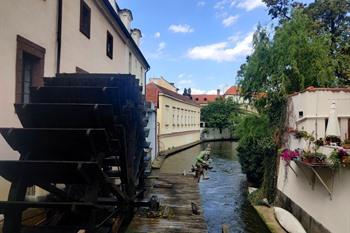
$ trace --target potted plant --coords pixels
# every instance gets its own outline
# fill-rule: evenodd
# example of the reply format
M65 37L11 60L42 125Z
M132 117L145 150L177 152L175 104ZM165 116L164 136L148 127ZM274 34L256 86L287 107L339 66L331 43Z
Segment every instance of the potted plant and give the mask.
M289 149L284 149L280 154L281 158L288 163L292 160L298 159L298 158L300 155L298 151L293 151Z
M315 143L318 147L323 146L324 145L324 141L323 138L320 138L316 140Z
M346 141L345 139L342 145L343 148L346 149L350 149L350 139L346 139Z
M302 161L306 163L310 163L311 164L316 162L316 160L313 154L314 153L308 152L304 152L303 154Z
M331 154L329 158L328 157L328 161L330 165L330 167L332 167L334 169L338 169L340 167L341 163L341 161L338 154L337 150L334 150Z
M294 133L295 138L299 139L306 138L308 135L309 134L305 131L297 131L297 129Z
M340 145L341 141L339 137L335 136L327 136L326 139L327 145L330 145L332 143L337 143L335 144Z

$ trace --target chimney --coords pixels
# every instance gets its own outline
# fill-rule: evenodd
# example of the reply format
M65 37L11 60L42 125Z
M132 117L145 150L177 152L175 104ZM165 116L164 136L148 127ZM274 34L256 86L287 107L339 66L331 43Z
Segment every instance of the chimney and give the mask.
M120 18L124 25L130 33L130 31L131 23L133 19L132 12L128 9L121 9L118 13Z
M220 96L220 89L217 89L217 95Z
M133 39L137 45L138 46L140 46L140 41L142 37L142 34L140 30L135 28L136 29L132 29L131 31L131 35Z

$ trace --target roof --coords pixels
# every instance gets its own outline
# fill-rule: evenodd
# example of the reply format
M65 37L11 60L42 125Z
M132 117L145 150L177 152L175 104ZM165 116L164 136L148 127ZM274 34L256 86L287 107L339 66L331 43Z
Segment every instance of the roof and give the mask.
M154 97L154 93L150 93L155 91L155 89L160 93L174 98L191 105L198 106L199 108L199 104L194 101L187 96L182 95L170 90L160 86L152 82L146 85L147 90L146 93L146 97L147 101L152 101L158 108L158 97L156 100ZM147 98L149 96L153 96L153 98Z
M291 97L297 95L301 93L310 92L324 91L337 92L350 92L350 88L318 88L311 86L302 91L293 93L294 94L290 94L289 97Z
M239 88L236 86L232 86L227 90L226 91L224 94L225 95L238 95L239 93Z
M192 95L192 98L196 103L201 104L206 104L210 102L214 102L217 98L221 98L221 96L219 95L213 95L203 94L200 94L196 95Z
M125 26L121 20L119 16L109 1L110 0L103 0L104 5L105 5L109 12L115 20L118 25L121 29L123 33L131 44L132 46L135 50L137 55L140 57L144 64L149 70L150 66L140 49L136 43L133 39L128 30ZM117 4L117 8L119 9L119 7ZM122 9L125 10L127 9Z

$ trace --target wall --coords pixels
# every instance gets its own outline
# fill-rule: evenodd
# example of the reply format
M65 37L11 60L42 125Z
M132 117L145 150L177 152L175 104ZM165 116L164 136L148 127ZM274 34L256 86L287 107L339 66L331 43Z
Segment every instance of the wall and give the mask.
M37 44L46 49L44 69L46 76L51 76L55 74L56 54L56 35L57 1L38 1L18 0L16 1L1 1L0 14L0 49L1 53L0 60L0 104L1 108L0 113L0 127L22 127L14 111L13 105L15 101L16 65L17 34ZM17 159L19 154L13 151L4 140L0 135L0 160ZM0 178L0 200L6 200L7 196L9 185L3 178Z
M151 129L150 130L149 134L146 140L151 143L150 148L152 149L150 153L151 153L151 160L153 161L156 157L158 148L157 147L157 117L156 110L153 104L152 103L147 112L148 120L147 128Z
M333 172L330 168L315 168L330 189L333 190L332 199L319 180L315 179L314 186L312 179L313 175L312 171L309 167L302 165L298 166L293 162L289 163L293 170L281 159L279 167L277 187L282 197L280 205L285 206L287 201L292 207L293 213L303 224L307 228L307 232L323 232L346 233L350 232L350 216L347 211L350 207L349 197L350 189L350 170L347 168L341 168L337 171ZM325 120L329 115L329 108L332 103L336 101L338 115L340 118L342 138L345 139L345 127L347 130L347 122L346 118L350 116L350 93L346 92L339 92L324 91L320 92L307 92L296 95L289 99L289 110L288 108L289 120L288 127L300 130L305 130L309 133L317 134L317 138L324 137L325 133ZM286 134L286 147L292 149L300 148L305 150L307 143L302 139L298 140L291 134ZM320 152L328 155L332 152L334 148L326 147L321 147ZM303 117L299 117L299 111L303 111Z
M300 130L304 130L308 132L313 133L316 138L325 138L325 119L329 117L329 113L331 104L335 101L339 120L341 132L341 136L342 140L349 136L347 130L348 132L348 125L347 121L350 117L350 93L341 91L333 92L335 91L318 91L314 92L308 92L300 93L289 98L289 111L289 127ZM303 117L299 117L299 111L303 111Z
M176 87L172 85L162 77L160 78L152 78L151 77L150 82L152 82L158 85L159 86L163 87L174 92L177 92L177 88Z
M142 65L133 52L128 46L125 41L125 39L121 32L120 28L116 27L114 21L95 0L85 0L85 1L91 9L91 21L90 38L86 37L79 29L80 21L80 1L63 1L63 17L62 40L62 55L61 68L62 72L75 73L77 66L82 69L90 73L129 73L129 52L132 52L131 73L141 80L140 83L144 88L145 80L145 73L147 68ZM106 54L106 42L107 30L113 35L113 59L110 59ZM141 75L141 67L143 67L143 72Z
M159 104L157 114L157 119L160 128L159 135L160 140L159 151L163 151L195 142L200 140L200 109L198 105L186 103L182 101L166 95L160 92L159 97Z
M219 140L232 139L232 137L230 129L227 128L222 130L221 134L220 131L221 130L214 128L201 128L201 140Z

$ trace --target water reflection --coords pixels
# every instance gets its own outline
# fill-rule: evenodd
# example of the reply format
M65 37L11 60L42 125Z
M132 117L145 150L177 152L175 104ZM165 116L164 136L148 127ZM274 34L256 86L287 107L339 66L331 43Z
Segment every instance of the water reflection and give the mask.
M241 170L236 151L237 142L212 142L211 145L212 150L213 168L209 173L210 180L200 182L200 187L202 206L207 223L209 232L214 233L221 232L222 224L228 224L230 227L230 232L235 233L245 232L250 233L267 233L269 232L261 220L247 201L246 196L246 179ZM161 172L174 173L181 173L185 170L189 170L194 161L196 155L208 145L205 143L200 145L196 146L172 156L167 159L161 169Z

